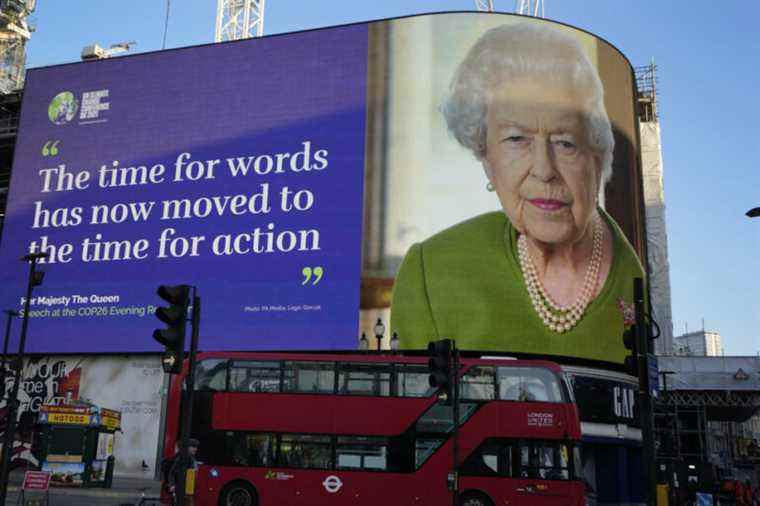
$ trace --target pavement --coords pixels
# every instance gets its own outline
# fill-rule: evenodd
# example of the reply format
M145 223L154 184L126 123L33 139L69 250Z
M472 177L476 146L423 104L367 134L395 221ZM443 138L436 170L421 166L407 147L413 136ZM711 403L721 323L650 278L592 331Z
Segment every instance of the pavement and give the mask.
M160 494L160 481L150 478L136 478L115 476L111 488L50 487L49 496L49 502L50 506L64 505L68 506L113 505L139 505L142 498L157 498ZM15 471L10 474L6 505L16 505L23 479L23 471ZM157 501L146 501L142 504L148 506L158 505Z

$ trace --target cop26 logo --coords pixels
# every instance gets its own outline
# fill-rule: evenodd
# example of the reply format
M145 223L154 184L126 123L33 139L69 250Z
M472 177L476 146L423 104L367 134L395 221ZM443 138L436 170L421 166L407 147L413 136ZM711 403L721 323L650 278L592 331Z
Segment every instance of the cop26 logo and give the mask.
M68 91L63 91L55 96L50 103L48 109L48 116L51 122L57 125L62 125L67 123L74 119L79 106L79 103L72 92Z
M79 124L96 123L102 122L107 120L100 118L101 112L109 110L110 105L107 99L109 95L109 89L98 90L83 92L81 98L81 110L80 107L80 102L76 97L74 93L70 91L63 91L54 96L48 107L48 116L51 122L57 125L63 125L69 123L77 116L79 110Z

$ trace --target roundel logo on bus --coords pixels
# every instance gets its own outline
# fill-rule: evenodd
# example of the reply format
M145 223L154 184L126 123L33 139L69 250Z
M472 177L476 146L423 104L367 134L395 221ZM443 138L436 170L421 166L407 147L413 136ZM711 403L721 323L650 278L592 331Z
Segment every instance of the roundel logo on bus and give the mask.
M337 492L341 489L343 484L340 478L334 475L329 475L331 476L326 477L322 484L327 492L332 494Z
M534 427L550 427L554 425L554 414L550 412L527 412L527 425Z

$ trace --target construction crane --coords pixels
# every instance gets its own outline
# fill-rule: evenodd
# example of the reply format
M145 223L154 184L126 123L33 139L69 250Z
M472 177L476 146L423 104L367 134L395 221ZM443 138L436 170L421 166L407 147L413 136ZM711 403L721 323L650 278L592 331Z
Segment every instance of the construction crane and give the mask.
M544 17L544 4L543 0L516 0L515 7L515 13L525 15L536 17ZM480 11L489 12L494 12L494 0L475 0L476 9Z
M36 6L36 0L1 0L0 5L0 93L5 94L13 92L23 87L25 59L25 46L31 36L33 28L29 26L26 19L34 10Z
M516 0L515 12L518 14L530 16L543 18L545 17L544 6L544 0Z
M215 37L215 42L219 42L256 37L261 37L263 33L265 0L217 0L217 11Z

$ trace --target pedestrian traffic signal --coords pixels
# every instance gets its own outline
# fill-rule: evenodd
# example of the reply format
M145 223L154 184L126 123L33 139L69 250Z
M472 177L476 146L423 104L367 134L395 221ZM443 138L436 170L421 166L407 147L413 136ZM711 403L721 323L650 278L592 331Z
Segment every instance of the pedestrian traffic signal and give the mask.
M623 336L623 341L625 348L631 351L631 354L627 355L624 360L624 368L626 373L638 377L638 363L639 354L637 338L637 326L634 324L624 331Z
M185 331L188 309L190 302L190 287L186 285L178 285L174 286L162 285L157 290L158 295L169 304L168 307L159 307L156 311L157 318L168 326L164 329L156 329L152 337L166 348L162 359L163 368L166 373L175 374L181 372L182 364L184 357L184 349Z
M431 387L436 388L438 392L446 394L446 398L450 400L453 381L452 380L452 341L449 339L430 342L428 346L428 353L430 357L428 363L430 372L429 379L429 383Z

